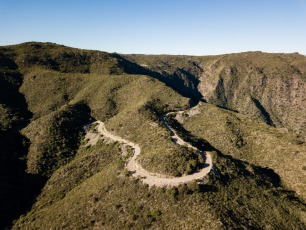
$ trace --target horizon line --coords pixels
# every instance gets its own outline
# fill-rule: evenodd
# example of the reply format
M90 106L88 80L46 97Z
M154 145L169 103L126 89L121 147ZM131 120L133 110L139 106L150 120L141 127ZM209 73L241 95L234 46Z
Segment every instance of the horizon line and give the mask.
M228 53L208 54L203 54L199 55L193 54L179 54L161 53L157 54L151 53L131 53L112 51L108 51L96 49L91 49L78 47L68 46L70 45L60 44L55 42L45 41L46 42L40 41L28 41L24 42L13 44L0 45L0 47L11 46L15 46L28 43L46 43L58 45L63 46L70 48L85 50L94 51L104 52L109 53L125 55L142 55L161 56L192 56L196 57L207 56L216 56L227 55L243 53L253 53L260 52L258 53L277 54L297 54L302 55L306 57L306 54L301 53L297 51L291 52L270 52L259 50L252 50L240 51Z

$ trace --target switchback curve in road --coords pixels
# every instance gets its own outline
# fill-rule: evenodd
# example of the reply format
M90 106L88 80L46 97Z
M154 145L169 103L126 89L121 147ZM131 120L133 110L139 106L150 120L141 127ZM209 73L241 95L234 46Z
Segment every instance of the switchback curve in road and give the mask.
M194 180L200 180L204 178L211 170L213 165L211 156L209 151L203 152L190 144L186 142L178 136L174 130L168 125L164 117L174 112L169 113L161 116L160 119L167 129L171 132L171 136L174 142L180 145L184 145L194 149L198 151L201 155L205 161L201 170L189 175L185 175L178 177L167 177L163 175L151 173L144 169L141 165L137 163L136 158L140 155L141 149L139 145L132 142L124 139L109 132L106 128L104 123L100 121L96 121L95 123L98 123L98 130L102 135L111 139L118 142L128 145L134 149L134 153L132 157L128 161L126 165L127 170L131 172L134 177L140 177L142 181L150 186L176 186L180 184L190 182Z

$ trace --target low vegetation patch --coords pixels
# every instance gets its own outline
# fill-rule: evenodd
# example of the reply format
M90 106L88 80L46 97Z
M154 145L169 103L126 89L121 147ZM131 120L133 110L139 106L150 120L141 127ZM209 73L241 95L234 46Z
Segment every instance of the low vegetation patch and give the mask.
M200 107L202 113L191 117L186 117L182 125L187 132L193 136L208 141L211 145L225 154L264 168L268 167L274 170L281 177L281 181L289 188L296 191L301 197L305 198L305 184L302 183L304 180L301 162L305 162L305 143L300 140L295 134L285 129L272 127L260 122L255 121L247 116L230 111L222 109L210 104L203 103Z
M31 142L30 149L28 155L28 171L32 173L43 175L50 176L54 170L70 161L75 154L81 141L85 137L82 129L82 125L89 121L90 115L90 111L86 104L74 104L76 105L66 106L59 111L43 117L31 123L23 132L27 135Z
M169 149L164 149L162 148L156 149L156 152L152 152L150 155L146 154L144 155L138 160L141 165L149 171L154 172L165 175L176 176L181 176L184 174L189 174L202 168L204 163L204 160L201 155L197 151L187 147L178 146L174 146Z

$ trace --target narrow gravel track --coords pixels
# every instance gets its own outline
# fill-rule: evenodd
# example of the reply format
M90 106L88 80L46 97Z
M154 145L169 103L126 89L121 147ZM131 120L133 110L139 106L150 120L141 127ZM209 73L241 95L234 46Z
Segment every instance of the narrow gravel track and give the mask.
M151 186L155 185L156 186L176 186L182 183L186 183L195 180L201 180L205 176L211 171L213 165L211 156L209 152L203 152L198 149L190 144L182 140L175 132L167 123L164 118L167 115L175 112L172 112L161 116L160 118L162 122L165 126L171 132L171 136L174 142L180 145L185 145L198 151L202 156L205 161L201 170L192 174L188 175L184 175L179 177L166 177L163 175L150 173L143 168L137 163L136 159L138 155L140 155L141 150L139 145L124 139L109 132L107 130L104 123L100 121L96 121L95 123L98 123L98 130L102 135L111 139L130 146L134 149L134 154L129 160L126 165L127 170L131 172L133 176L141 178L143 182Z

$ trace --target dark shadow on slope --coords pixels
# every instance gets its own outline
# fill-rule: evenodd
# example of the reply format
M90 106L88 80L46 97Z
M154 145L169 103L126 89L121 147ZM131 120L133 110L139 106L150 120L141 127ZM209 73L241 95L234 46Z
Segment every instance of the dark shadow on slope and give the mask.
M228 160L233 163L236 167L244 169L247 172L251 174L258 174L262 175L263 180L258 183L263 183L263 181L269 181L275 187L280 187L281 185L281 180L278 174L275 173L273 169L268 168L264 168L257 166L253 166L252 164L252 172L250 172L246 169L246 165L250 165L248 164L250 163L235 159L231 156L227 155L224 155L207 141L203 139L195 137L196 136L191 135L191 133L182 127L179 122L169 115L166 119L168 124L177 132L178 136L179 136L184 139L184 141L191 143L194 146L203 151L210 151L210 152L214 151L221 157ZM228 181L230 178L223 177L222 180L224 182ZM220 172L221 171L216 167L215 172Z
M226 107L218 105L213 104L217 107L225 110L231 111L237 113L239 113L239 111L231 109L231 108Z
M182 138L185 141L190 143L194 146L203 151L211 151L215 150L213 146L208 142L206 140L200 139L191 135L191 133L182 127L178 121L173 118L173 115L171 116L168 115L165 119L169 125L171 127L177 132L178 136Z
M281 187L281 181L280 176L276 173L275 173L273 169L268 168L264 168L257 166L251 164L246 161L241 161L243 160L236 159L231 156L222 154L219 150L216 149L214 150L218 156L223 161L220 165L220 162L217 163L216 167L220 167L223 163L228 164L228 168L224 167L223 168L223 174L221 169L220 180L225 184L230 183L231 179L237 177L241 176L248 177L252 177L255 175L261 175L256 180L257 185L270 186L272 186L276 188ZM232 174L226 173L224 173L224 171L230 171L231 173ZM236 171L231 170L231 168L236 168Z
M163 72L162 74L158 72L152 71L139 65L128 60L117 54L112 54L119 60L119 64L124 68L124 72L130 74L138 74L147 75L157 79L173 89L183 96L185 97L192 98L198 100L202 98L202 94L198 91L197 87L199 83L199 81L195 76L188 72L182 69L177 69L177 71L172 74L167 74L169 73Z
M268 224L275 224L278 229L286 224L289 226L300 226L297 228L304 228L305 224L298 218L288 212L294 206L296 208L305 209L305 205L301 199L297 197L295 192L289 190L282 186L279 175L269 168L263 168L221 153L207 142L192 136L192 135L177 124L175 128L180 130L180 137L188 136L187 140L192 144L207 151L211 151L214 167L208 176L208 180L200 181L200 184L193 184L190 189L189 193L195 193L202 194L204 199L210 202L212 208L212 212L223 224L226 229L262 229L267 220L272 220ZM277 209L277 212L262 210L266 205L272 209ZM281 222L278 218L278 213L282 213ZM201 143L205 143L204 147ZM266 220L262 221L264 217ZM287 206L289 204L292 206Z
M1 201L0 210L0 215L2 220L0 223L0 229L9 228L13 220L17 218L31 207L40 191L46 180L44 177L26 173L26 157L29 145L29 140L18 132L23 128L27 126L33 114L28 110L28 106L26 101L24 95L19 92L19 88L22 84L23 78L21 74L17 71L18 67L12 58L0 52L0 103L2 108L1 113L3 117L0 127L0 197Z
M184 96L186 95L188 97L198 100L202 98L203 96L198 90L198 86L200 82L194 75L187 71L183 69L179 68L173 74L169 74L167 73L161 74L165 77L168 84L169 85L178 92Z
M275 126L270 116L270 114L269 114L258 100L252 97L251 98L252 100L256 106L261 112L264 117L265 117L266 121L267 124L271 126L275 127Z
M214 96L211 98L209 100L210 103L224 107L226 107L228 102L228 98L227 100L224 84L224 81L222 77L220 75L219 78L215 91L214 89Z
M221 221L226 229L263 229L267 226L274 226L275 229L292 229L293 225L297 229L305 229L305 224L298 217L291 213L291 209L301 210L305 210L305 205L301 199L297 197L295 192L287 189L281 185L281 181L279 175L275 173L272 169L255 166L247 162L235 159L216 150L212 154L214 164L220 173L210 173L208 183L200 185L200 189L203 194L210 193L204 197L212 204L212 211Z
M29 119L31 119L33 115L28 109L27 103L23 95L19 92L19 88L22 83L22 78L21 74L15 71L10 71L3 73L0 68L0 104L5 108L9 110L8 115L7 113L7 118L10 124L4 129L8 128L9 129L13 127L16 128L21 127L25 127ZM2 124L2 128L4 128L5 124Z
M23 79L22 75L17 71L18 67L12 58L8 57L0 51L0 103L6 108L10 110L8 115L13 117L7 117L11 120L9 122L14 123L9 126L16 127L16 123L20 122L20 126L26 126L29 120L33 114L28 110L28 106L26 101L24 95L19 92L19 87L22 85ZM4 128L3 125L2 123L2 128Z
M281 179L279 175L275 173L273 169L268 168L264 168L256 166L253 166L254 173L263 175L272 183L274 187L280 187L281 185Z
M0 131L0 147L1 151L0 156L0 195L1 199L0 214L2 220L0 223L0 229L9 228L13 220L18 218L22 214L29 210L35 201L46 181L44 177L37 175L26 173L26 164L25 159L27 152L28 144L28 140L17 132Z

